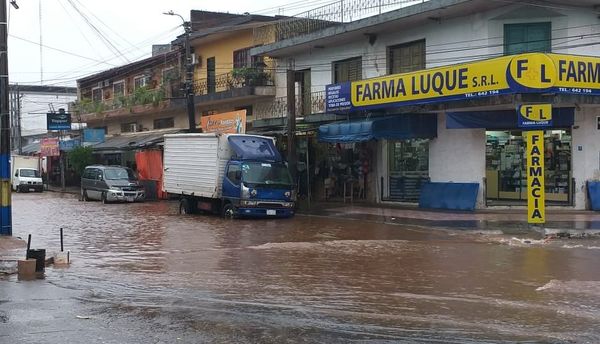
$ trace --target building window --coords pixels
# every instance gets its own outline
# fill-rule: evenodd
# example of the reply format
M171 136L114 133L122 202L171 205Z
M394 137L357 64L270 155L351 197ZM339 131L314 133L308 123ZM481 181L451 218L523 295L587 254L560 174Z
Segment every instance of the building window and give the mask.
M125 123L121 124L121 131L122 133L126 133L137 132L138 126L136 122L131 122L129 123Z
M158 129L173 128L174 126L174 118L172 117L168 118L163 118L154 120L154 129Z
M505 55L510 55L531 52L551 52L551 22L543 22L541 23L507 24L504 27L504 51Z
M178 74L176 69L174 67L170 67L162 70L162 81L163 83L167 83L172 81L178 78Z
M393 74L411 72L425 69L426 51L425 44L425 40L417 41L394 46L388 48L388 73Z
M117 98L120 96L126 95L125 94L125 82L123 81L118 81L120 82L115 82L113 85L113 98Z
M238 50L237 50L233 52L233 56L234 68L242 68L251 67L250 64L251 63L250 56L250 49L252 48L246 48Z
M357 57L355 58L333 62L334 79L334 83L338 83L350 81L356 81L362 79L362 57Z
M100 88L96 88L92 89L92 101L95 102L101 102L103 98L103 90Z
M142 87L145 87L149 85L150 78L147 76L138 76L134 78L134 89L138 89Z

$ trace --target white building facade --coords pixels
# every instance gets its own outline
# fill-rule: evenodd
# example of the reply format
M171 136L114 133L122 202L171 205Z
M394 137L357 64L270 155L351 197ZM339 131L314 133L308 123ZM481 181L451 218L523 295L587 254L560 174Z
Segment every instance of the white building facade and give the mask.
M508 55L536 52L600 57L600 21L591 1L539 1L533 4L476 0L432 0L391 12L353 22L342 24L254 49L252 54L268 56L277 60L277 97L285 97L287 93L287 69L303 73L303 78L296 77L296 97L325 90L328 85L495 58ZM415 202L419 195L406 190L420 186L422 180L446 183L473 183L479 185L475 207L524 205L526 200L525 152L525 132L516 125L487 125L459 128L448 123L456 113L492 114L510 117L518 104L530 102L549 102L566 114L561 123L545 130L546 170L546 199L550 206L586 209L588 205L586 182L600 179L600 105L598 96L541 94L525 95L514 94L480 98L470 101L443 101L407 106L390 105L374 111L359 111L347 114L347 122L379 117L415 114L436 114L437 131L434 137L414 137L404 140L380 139L370 143L369 152L373 161L368 182L372 201Z

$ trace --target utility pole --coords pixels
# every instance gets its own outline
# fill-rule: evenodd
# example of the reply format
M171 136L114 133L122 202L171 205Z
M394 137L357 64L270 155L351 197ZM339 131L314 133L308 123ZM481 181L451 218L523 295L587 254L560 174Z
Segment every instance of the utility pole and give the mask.
M11 182L10 155L10 129L9 96L8 66L7 49L7 0L0 0L0 235L12 235ZM16 2L12 1L11 4L18 9Z
M17 136L18 154L21 155L23 154L23 143L22 136L21 105L21 101L20 88L18 84L16 87L16 105L17 127Z
M185 86L187 110L189 128L189 132L202 132L196 126L195 116L194 83L193 78L194 74L191 55L190 35L192 31L192 25L190 21L185 21L182 16L171 11L167 12L164 12L165 15L178 16L182 20L185 33Z
M296 128L296 117L295 84L295 70L288 70L287 73L287 158L290 171L295 182L296 181L297 171L296 160L297 162L296 149L296 140L295 136Z

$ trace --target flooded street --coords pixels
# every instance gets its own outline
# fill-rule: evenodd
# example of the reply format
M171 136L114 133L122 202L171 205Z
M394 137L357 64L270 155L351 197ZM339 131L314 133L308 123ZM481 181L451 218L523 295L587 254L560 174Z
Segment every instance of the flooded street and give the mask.
M432 343L513 342L600 343L600 245L592 241L558 240L549 244L513 244L512 236L493 236L340 218L300 216L287 220L251 220L229 221L213 216L179 216L176 202L102 205L98 202L80 203L75 196L46 193L13 195L14 236L33 236L32 248L59 251L59 227L65 230L65 249L72 251L72 265L65 269L48 267L45 280L19 282L15 275L0 280L0 343L276 343L417 342Z

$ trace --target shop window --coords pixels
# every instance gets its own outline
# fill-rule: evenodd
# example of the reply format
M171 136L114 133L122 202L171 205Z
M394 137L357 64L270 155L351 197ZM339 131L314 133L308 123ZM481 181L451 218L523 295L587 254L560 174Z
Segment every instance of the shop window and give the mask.
M425 60L426 56L425 45L425 40L417 41L394 46L388 48L388 72L391 74L405 73L425 69Z
M362 57L357 57L355 58L333 62L334 83L338 83L350 81L356 81L362 79Z
M419 200L421 188L429 179L429 141L425 139L412 139L414 140L388 141L389 190L389 198L394 201L415 202Z
M92 89L92 101L95 102L101 102L103 98L103 90L100 88L96 88Z
M504 27L504 54L509 55L533 52L551 52L551 22L544 22L542 23L506 24Z
M174 123L174 118L172 117L168 118L163 118L154 120L153 128L156 129L161 129L172 128L175 126Z
M526 150L526 144L525 131L486 131L486 190L488 202L517 202L524 203L527 199ZM571 165L572 143L570 130L547 130L544 135L545 189L547 202L569 203L571 199L571 187L572 169Z

